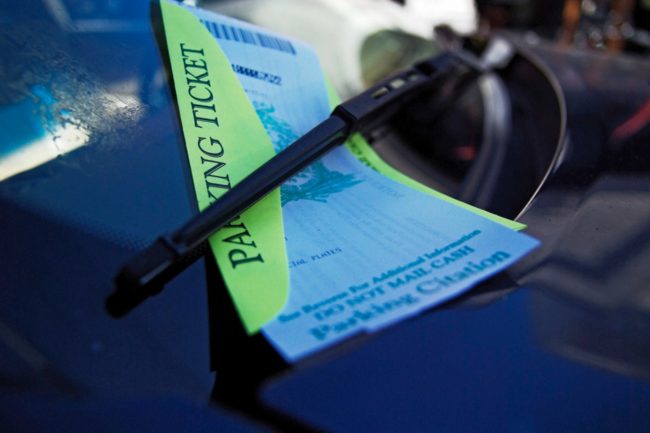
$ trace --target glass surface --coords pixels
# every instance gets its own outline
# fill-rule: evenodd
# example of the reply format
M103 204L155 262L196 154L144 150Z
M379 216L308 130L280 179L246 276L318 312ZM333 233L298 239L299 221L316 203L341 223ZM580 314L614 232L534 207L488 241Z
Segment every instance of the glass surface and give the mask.
M208 332L204 274L200 263L168 288L169 296L153 300L136 314L120 322L108 317L103 308L104 299L112 290L112 278L119 266L135 251L160 234L184 222L195 210L188 194L178 121L149 15L149 2L56 0L4 3L0 9L0 125L0 223L2 276L0 298L0 345L8 355L0 364L0 382L25 392L34 384L58 392L80 392L124 397L176 393L207 399L213 379L208 369Z

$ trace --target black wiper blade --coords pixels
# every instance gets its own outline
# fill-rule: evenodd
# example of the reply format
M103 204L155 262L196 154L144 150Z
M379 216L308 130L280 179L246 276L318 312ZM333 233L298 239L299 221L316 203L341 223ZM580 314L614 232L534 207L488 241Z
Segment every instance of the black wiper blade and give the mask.
M287 180L337 146L345 142L353 133L368 131L387 120L407 103L426 90L434 90L448 79L457 83L473 79L482 72L482 66L472 57L460 52L445 52L396 75L337 106L330 116L253 172L207 208L172 233L162 236L124 265L115 278L116 290L106 301L106 307L109 313L116 317L123 316L145 299L161 291L166 283L180 273L207 251L207 241L208 237Z

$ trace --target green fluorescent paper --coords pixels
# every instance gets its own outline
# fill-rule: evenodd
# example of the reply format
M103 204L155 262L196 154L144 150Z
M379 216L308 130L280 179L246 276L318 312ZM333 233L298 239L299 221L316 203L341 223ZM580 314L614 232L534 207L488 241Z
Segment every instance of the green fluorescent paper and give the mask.
M216 41L191 13L179 6L163 0L160 4L186 150L199 209L205 209L223 194L274 155L274 148L229 63ZM209 242L224 280L247 332L254 333L277 315L287 301L289 278L279 189L260 201L211 237Z

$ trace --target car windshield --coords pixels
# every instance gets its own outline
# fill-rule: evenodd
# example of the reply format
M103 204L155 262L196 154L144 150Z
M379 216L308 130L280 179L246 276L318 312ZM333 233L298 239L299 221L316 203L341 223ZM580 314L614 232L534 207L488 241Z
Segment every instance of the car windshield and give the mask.
M0 5L0 346L0 425L33 431L85 431L101 425L108 432L156 427L157 431L477 431L645 431L650 422L646 408L650 403L647 282L648 160L650 68L647 58L598 54L552 45L527 32L499 34L516 48L512 63L474 84L441 119L431 122L426 101L406 108L389 123L367 137L384 161L423 183L528 225L528 232L542 241L542 248L519 265L477 287L466 296L377 333L363 334L293 366L260 334L248 337L213 260L199 260L128 316L117 320L107 314L103 302L114 289L114 275L134 254L198 213L179 115L149 1L35 0ZM423 6L389 19L386 11L408 7L387 1L282 1L205 1L205 7L311 40L340 95L349 98L388 74L449 47L483 53L492 35L444 38L445 27L433 43L433 24L440 24L442 13L427 21L405 20L429 9ZM492 3L510 11L527 2L460 2L444 11L459 30L479 32L475 4Z

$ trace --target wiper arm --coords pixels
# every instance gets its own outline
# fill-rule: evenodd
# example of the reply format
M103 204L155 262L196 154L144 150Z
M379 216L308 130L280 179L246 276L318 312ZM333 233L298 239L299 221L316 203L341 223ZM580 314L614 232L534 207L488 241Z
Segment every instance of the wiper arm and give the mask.
M166 283L180 273L207 251L207 238L291 177L348 139L353 133L368 131L387 120L404 105L425 91L440 88L447 81L453 82L456 89L483 72L483 67L475 58L462 52L445 52L394 76L336 107L329 118L319 124L257 169L221 197L213 204L192 218L177 230L161 237L126 263L115 278L116 290L106 301L106 307L109 313L116 317L123 316L145 299L161 291Z

